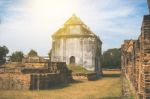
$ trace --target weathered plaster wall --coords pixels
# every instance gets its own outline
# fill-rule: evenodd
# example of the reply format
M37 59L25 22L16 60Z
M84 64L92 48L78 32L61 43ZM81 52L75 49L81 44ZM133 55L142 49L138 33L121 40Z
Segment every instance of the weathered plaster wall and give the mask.
M74 56L75 58L75 62L77 65L81 65L83 66L89 70L90 70L94 71L96 66L97 66L97 69L100 69L100 53L101 55L100 50L100 43L99 45L97 39L93 37L84 38L78 37L80 38L63 38L57 39L53 41L52 56L52 61L57 62L67 62L65 63L70 64L70 60L71 56Z

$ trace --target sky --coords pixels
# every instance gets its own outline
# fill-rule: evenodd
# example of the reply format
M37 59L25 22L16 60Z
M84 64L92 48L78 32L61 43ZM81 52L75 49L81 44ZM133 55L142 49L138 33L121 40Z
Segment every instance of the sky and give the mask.
M0 21L1 19L0 28L0 46L4 45L8 47L9 51L9 55L16 51L22 51L26 54L32 49L36 50L40 56L44 56L48 56L47 55L51 48L52 42L52 37L51 39L52 34L60 28L68 18L69 18L74 14L80 18L95 34L99 36L103 43L102 48L103 52L111 48L119 48L125 39L137 39L140 34L140 30L142 22L143 16L148 14L147 0L0 0Z

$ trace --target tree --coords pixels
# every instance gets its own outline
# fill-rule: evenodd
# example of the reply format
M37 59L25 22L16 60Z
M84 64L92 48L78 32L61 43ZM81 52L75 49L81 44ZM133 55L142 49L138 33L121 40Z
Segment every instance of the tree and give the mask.
M103 68L120 68L121 66L121 54L120 49L115 48L113 49L109 49L103 53L102 58L102 64Z
M9 52L8 48L5 46L0 46L0 65L4 64L6 61L6 56Z
M32 48L28 54L28 56L32 57L37 56L38 56L37 52L34 50Z
M51 59L52 49L51 49L48 54L50 61Z
M24 57L24 56L23 52L19 51L17 51L11 54L13 55L10 56L10 60L13 62L21 62Z

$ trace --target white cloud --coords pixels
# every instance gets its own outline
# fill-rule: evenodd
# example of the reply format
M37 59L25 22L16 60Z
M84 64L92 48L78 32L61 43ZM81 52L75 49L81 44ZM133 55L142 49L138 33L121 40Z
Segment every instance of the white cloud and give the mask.
M138 28L140 27L140 23L141 19L139 17L141 16L135 17L134 13L135 14L137 13L136 6L133 6L133 5L130 0L125 1L119 0L91 0L37 0L23 0L25 1L21 3L9 4L9 6L6 10L7 15L2 17L4 19L0 27L0 44L8 46L11 51L20 50L24 51L26 53L32 48L36 50L42 55L47 55L48 51L50 50L51 44L51 35L74 13L82 19L91 29L92 30L100 36L104 43L104 50L111 47L119 47L123 39L129 37L129 35L133 37L137 36ZM120 36L121 36L117 43L112 45L111 39L112 40L116 39ZM2 2L0 2L1 6Z

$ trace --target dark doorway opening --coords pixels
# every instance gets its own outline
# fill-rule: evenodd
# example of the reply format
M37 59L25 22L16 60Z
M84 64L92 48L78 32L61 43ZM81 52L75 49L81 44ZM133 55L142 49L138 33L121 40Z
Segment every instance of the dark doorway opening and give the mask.
M70 64L75 64L75 58L76 57L72 56L70 58Z

